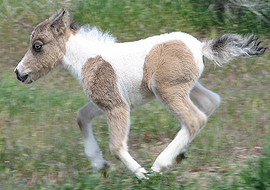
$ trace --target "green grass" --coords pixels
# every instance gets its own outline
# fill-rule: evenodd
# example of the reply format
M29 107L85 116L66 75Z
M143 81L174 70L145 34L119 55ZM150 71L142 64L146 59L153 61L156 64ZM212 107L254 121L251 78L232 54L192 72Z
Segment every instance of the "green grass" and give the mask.
M81 24L89 23L112 33L121 41L137 40L149 36L165 32L180 31L188 32L200 38L213 37L222 32L234 32L259 31L263 39L267 38L268 26L261 22L257 22L258 18L243 16L242 20L248 20L248 24L245 28L240 19L238 26L224 16L223 27L213 11L198 15L210 5L197 3L191 0L179 1L170 0L162 1L109 1L77 1L73 3L69 1L27 1L8 0L0 2L0 141L0 189L257 189L269 189L269 146L270 124L269 111L270 103L269 72L270 55L268 51L263 57L255 59L240 59L216 69L212 63L207 62L204 74L200 80L206 87L220 94L222 102L215 114L209 119L208 123L191 145L187 153L188 158L179 165L175 164L165 175L155 175L149 180L139 181L125 168L123 164L112 156L109 150L109 141L108 128L104 117L98 118L94 124L93 129L105 158L111 165L107 179L92 169L84 154L82 138L76 122L76 110L88 102L79 84L64 70L60 68L55 72L31 85L22 85L15 77L13 70L27 50L32 27L45 19L62 6L68 7L74 20ZM132 111L132 123L129 141L130 152L140 164L149 169L157 156L171 140L180 128L179 122L156 101ZM257 23L256 27L251 23Z
M243 167L243 172L241 174L242 179L244 180L246 185L251 187L255 189L270 189L270 164L269 166L270 160L270 146L269 141L266 140L267 144L266 142L264 151L261 156L255 162L250 161L248 164L248 167L244 168Z

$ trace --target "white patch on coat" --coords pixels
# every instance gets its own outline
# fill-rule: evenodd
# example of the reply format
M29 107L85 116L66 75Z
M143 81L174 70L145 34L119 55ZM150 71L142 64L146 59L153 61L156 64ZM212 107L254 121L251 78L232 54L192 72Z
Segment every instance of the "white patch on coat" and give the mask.
M14 70L15 73L16 70L20 73L23 67L23 59L22 59Z
M69 69L73 76L81 83L81 70L84 63L90 58L96 57L97 55L101 55L103 59L110 63L115 71L118 78L120 92L128 104L133 107L138 107L153 99L153 97L144 97L140 91L140 87L143 77L143 68L146 56L155 45L173 40L180 40L188 46L193 54L195 60L202 72L204 67L201 50L202 46L202 43L192 36L188 34L180 32L177 32L150 37L145 39L133 42L117 43L115 42L115 38L107 34L104 35L95 28L84 27L75 35L71 35L66 45L66 53L63 59L64 66Z

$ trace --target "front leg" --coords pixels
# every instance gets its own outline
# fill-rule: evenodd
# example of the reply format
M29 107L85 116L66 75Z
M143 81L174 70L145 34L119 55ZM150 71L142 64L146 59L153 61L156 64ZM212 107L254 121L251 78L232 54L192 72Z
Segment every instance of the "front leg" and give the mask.
M140 179L145 178L145 173L147 173L146 170L137 163L128 152L128 150L127 143L129 130L130 122L129 120L130 114L129 110L124 106L120 106L122 107L116 107L112 109L107 111L107 117L110 133L110 149L113 155L114 155L122 161L128 169L132 171L136 176L136 177Z
M110 134L110 149L113 154L118 158L140 179L145 177L146 170L139 165L131 156L128 152L127 143L129 128L129 117L130 111L129 107L121 93L120 86L118 82L118 78L111 64L104 60L101 56L94 57L96 58L91 58L86 62L82 68L82 81L85 92L88 96L100 109L106 113Z
M104 170L108 167L107 163L103 158L102 153L94 136L92 130L92 123L94 118L99 116L104 113L96 106L96 105L91 102L79 109L77 115L77 122L81 130L83 138L84 143L85 153L91 164L91 165L99 171Z

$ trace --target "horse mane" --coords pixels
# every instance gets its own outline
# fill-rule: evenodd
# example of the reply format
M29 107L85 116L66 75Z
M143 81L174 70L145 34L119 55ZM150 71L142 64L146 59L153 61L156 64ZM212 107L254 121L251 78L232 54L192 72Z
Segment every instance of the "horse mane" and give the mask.
M93 27L88 24L84 25L80 27L75 24L76 23L71 23L70 26L72 29L76 31L80 34L90 39L97 39L95 40L100 41L106 43L115 43L117 41L116 37L115 37L107 32L104 33L103 31L96 27L95 26Z

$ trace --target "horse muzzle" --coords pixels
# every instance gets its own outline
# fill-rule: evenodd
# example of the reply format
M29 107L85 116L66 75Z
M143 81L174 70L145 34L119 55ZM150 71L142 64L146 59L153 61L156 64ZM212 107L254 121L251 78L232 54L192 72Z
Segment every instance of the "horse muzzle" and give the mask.
M14 72L16 75L18 80L24 83L29 77L29 74L21 75L19 72L17 68L14 70ZM29 83L31 83L31 81L26 82Z

